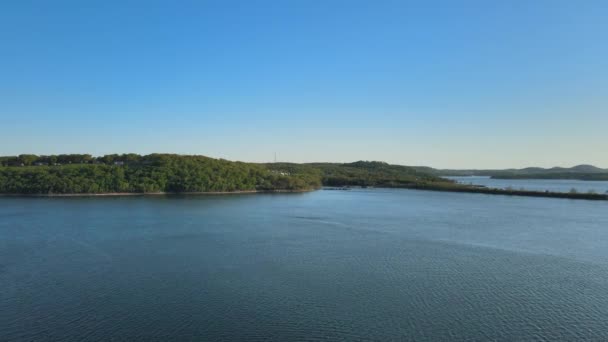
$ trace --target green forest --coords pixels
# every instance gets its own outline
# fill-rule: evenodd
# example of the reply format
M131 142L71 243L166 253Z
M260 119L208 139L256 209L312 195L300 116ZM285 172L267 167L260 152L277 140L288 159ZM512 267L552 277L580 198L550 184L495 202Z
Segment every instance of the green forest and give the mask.
M426 190L526 196L533 196L604 200L608 199L608 195L598 194L558 193L493 189L482 187L459 184L436 175L426 169L389 164L375 161L360 161L352 163L310 163L306 164L284 163L244 163L193 155L161 154L140 155L134 154L116 154L94 157L88 154L72 154L43 156L25 155L0 157L0 194L37 195L128 193L191 193L257 191L264 192L313 190L322 187L370 187L405 188Z
M109 155L97 158L87 155L68 155L46 156L22 155L14 157L0 157L0 193L11 194L71 194L94 193L144 193L167 192L173 193L192 192L211 192L297 190L315 189L321 186L320 179L307 174L284 175L257 164L235 162L201 156L191 156L164 154L153 154L142 156L133 154Z
M302 164L283 163L261 164L237 162L200 156L165 154L152 154L143 156L135 154L109 155L94 157L88 154L72 154L43 156L25 155L0 157L0 193L9 194L50 194L149 193L229 192L240 191L296 191L316 189L322 186L354 186L405 187L438 182L449 182L444 179L404 166L391 165L380 162L358 162L346 164L328 163Z
M337 163L314 163L304 164L278 163L264 164L267 168L281 172L287 172L293 174L304 174L319 177L323 186L337 186L388 187L406 187L419 186L427 184L446 183L451 184L452 182L429 173L419 171L411 167L396 165L391 165L385 162L369 161L357 161L359 162L341 164Z

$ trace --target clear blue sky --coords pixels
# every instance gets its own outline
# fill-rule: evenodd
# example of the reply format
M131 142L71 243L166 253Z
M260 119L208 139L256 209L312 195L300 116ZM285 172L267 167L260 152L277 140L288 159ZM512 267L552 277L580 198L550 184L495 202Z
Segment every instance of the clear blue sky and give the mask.
M323 1L319 0L243 1L46 1L8 0L0 2L0 155L68 153L134 153L166 152L205 155L243 161L271 161L276 151L279 160L299 162L326 161L381 160L399 164L457 168L488 168L593 164L608 168L608 1L527 1Z

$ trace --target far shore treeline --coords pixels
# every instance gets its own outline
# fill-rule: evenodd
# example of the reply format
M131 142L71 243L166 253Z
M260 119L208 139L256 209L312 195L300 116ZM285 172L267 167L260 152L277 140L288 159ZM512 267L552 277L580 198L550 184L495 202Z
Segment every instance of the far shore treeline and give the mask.
M53 195L104 194L203 193L304 191L317 189L323 186L334 187L369 187L404 188L426 190L540 197L599 200L608 200L608 195L591 193L584 194L494 189L471 185L465 185L440 177L441 170L395 165L374 161L361 161L350 163L310 163L306 164L284 163L245 163L194 155L160 154L139 155L135 154L116 154L94 157L88 154L71 154L42 156L22 154L18 156L0 157L0 195Z
M143 193L166 192L223 192L240 191L299 190L321 186L319 180L306 174L290 176L278 174L260 165L216 159L200 156L188 156L165 154L153 154L142 156L135 154L111 155L96 157L86 154L44 156L22 155L15 157L0 157L0 193L19 194Z
M368 186L404 187L429 183L452 183L444 179L408 167L392 165L380 162L359 162L347 164L322 163L318 164L302 164L280 163L263 164L236 162L200 156L165 154L152 154L143 156L135 154L116 154L94 157L89 154L70 154L42 156L25 154L17 156L0 157L0 193L9 194L59 194L146 193L230 192L239 191L298 191L316 189L323 185L334 186L345 186L349 185Z

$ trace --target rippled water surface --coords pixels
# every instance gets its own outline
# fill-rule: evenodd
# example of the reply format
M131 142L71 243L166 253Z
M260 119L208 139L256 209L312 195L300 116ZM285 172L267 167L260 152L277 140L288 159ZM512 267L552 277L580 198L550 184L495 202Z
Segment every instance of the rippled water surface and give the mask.
M169 341L273 340L277 341L414 340L421 341L476 340L522 341L541 340L597 341L608 340L608 203L602 202L417 191L379 190L323 191L301 194L112 198L0 198L0 341L152 340Z

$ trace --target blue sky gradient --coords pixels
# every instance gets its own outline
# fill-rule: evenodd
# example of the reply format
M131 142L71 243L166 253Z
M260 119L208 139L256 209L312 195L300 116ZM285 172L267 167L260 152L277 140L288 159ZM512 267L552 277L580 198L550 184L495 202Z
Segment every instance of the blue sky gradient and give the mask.
M205 155L243 161L271 161L276 151L280 160L293 162L379 160L400 164L455 168L496 168L534 166L570 166L586 162L608 168L608 1L298 1L0 1L0 155L68 153L139 153L164 152Z

